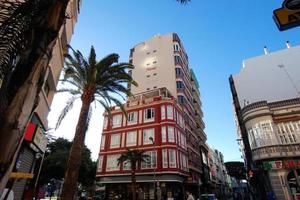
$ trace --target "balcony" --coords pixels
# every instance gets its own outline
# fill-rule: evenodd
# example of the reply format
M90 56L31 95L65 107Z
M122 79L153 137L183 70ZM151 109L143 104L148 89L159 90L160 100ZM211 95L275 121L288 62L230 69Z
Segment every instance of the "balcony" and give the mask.
M252 157L253 161L256 161L266 159L274 158L291 157L300 156L300 143L297 143L293 144L288 144L282 145L268 146L262 147L252 150Z

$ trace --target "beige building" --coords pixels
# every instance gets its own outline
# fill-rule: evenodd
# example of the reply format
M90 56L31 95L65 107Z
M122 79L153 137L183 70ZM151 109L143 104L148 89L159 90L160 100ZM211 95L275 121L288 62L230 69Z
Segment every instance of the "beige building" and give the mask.
M39 103L29 124L25 133L25 137L15 166L17 172L32 173L36 176L31 180L34 180L39 173L39 171L46 148L47 142L45 135L45 133L48 129L48 123L47 118L59 78L61 72L64 64L64 52L66 51L67 45L70 43L79 12L79 9L81 2L80 0L70 0L67 11L69 18L66 18L66 23L62 26L52 52L52 57L46 72L44 85L39 97ZM15 199L23 199L31 193L35 185L35 181L31 181L30 179L22 179L14 182L12 189L13 190Z
M187 181L189 190L193 191L194 194L199 194L200 187L205 180L203 180L203 170L202 151L207 155L208 149L207 145L205 145L206 137L204 130L205 126L203 120L203 114L201 108L201 102L198 82L191 68L190 68L187 54L180 39L176 33L170 33L162 36L158 35L135 46L130 50L130 61L135 67L131 72L133 78L139 85L138 87L132 86L130 91L134 94L136 94L164 87L170 91L171 95L175 97L178 103L183 107L185 124L185 130L188 147L189 169L189 176Z
M254 173L250 180L252 184L258 186L258 190L268 192L272 191L278 200L285 200L296 199L300 197L300 132L300 101L299 97L300 79L299 77L300 71L299 65L300 61L300 46L292 47L287 43L287 48L270 54L265 48L265 55L249 59L244 61L242 70L237 74L230 77L230 82L238 125L238 133L242 140L240 145L244 151L248 169Z

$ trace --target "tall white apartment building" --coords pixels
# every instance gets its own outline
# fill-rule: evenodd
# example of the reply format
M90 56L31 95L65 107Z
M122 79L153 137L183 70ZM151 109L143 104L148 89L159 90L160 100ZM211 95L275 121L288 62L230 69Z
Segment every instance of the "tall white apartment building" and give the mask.
M187 54L180 39L176 33L170 33L162 36L157 35L150 39L138 44L131 49L130 54L130 61L135 67L131 72L133 79L139 84L138 87L128 85L130 86L132 94L139 94L148 91L154 90L158 88L166 88L182 107L184 112L185 128L185 132L187 140L189 164L189 176L187 180L187 189L191 191L195 194L199 194L201 185L205 182L203 172L203 167L202 152L207 158L208 148L206 144L205 145L206 137L204 130L205 126L203 120L203 114L201 108L201 102L198 82L191 68L190 68Z

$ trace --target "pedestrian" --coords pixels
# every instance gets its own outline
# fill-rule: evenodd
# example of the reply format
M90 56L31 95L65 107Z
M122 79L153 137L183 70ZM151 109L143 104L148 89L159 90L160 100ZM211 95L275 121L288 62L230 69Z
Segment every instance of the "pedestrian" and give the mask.
M273 192L269 191L267 194L267 196L268 200L275 200L275 198Z
M187 196L187 200L195 200L191 192L188 191L186 192L188 197Z

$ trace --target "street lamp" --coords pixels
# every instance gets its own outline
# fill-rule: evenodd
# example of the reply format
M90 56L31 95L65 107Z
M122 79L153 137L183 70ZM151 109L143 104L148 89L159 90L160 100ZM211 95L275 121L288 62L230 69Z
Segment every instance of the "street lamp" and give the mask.
M154 169L154 176L153 174L154 182L154 199L157 199L156 194L156 172L157 162L156 160L156 165ZM153 149L155 153L155 142L152 136L150 136L149 139L152 143L153 145ZM156 158L157 160L157 155Z

